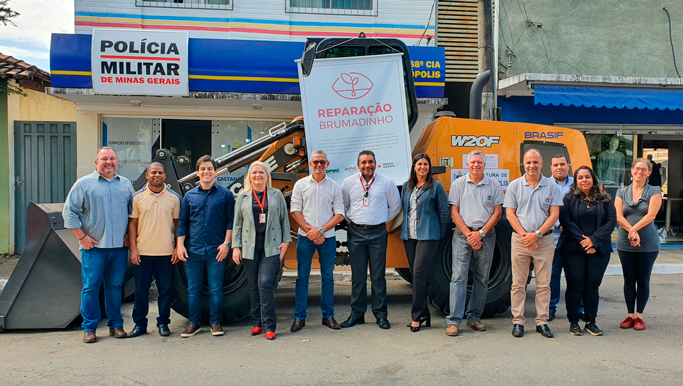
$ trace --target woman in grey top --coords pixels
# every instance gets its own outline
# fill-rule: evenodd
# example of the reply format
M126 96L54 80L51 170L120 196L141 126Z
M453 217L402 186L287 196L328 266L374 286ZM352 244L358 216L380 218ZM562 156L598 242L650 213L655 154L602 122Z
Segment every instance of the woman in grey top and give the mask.
M431 320L427 302L427 283L431 269L432 261L437 254L439 243L446 231L450 220L447 195L442 183L432 178L431 161L427 154L421 153L414 156L409 179L403 185L401 193L403 216L401 235L406 252L413 281L413 295L411 312L412 322L407 324L412 332L418 332L424 322L427 327L431 327Z
M628 316L619 326L624 329L633 328L637 330L645 330L645 325L642 315L649 296L649 283L652 269L660 248L659 238L654 220L661 206L662 200L661 191L659 187L648 185L647 181L652 171L652 165L647 159L639 158L633 162L631 170L632 178L632 185L618 189L615 205L619 227L617 239L617 248L622 266L624 281L624 294L628 311Z

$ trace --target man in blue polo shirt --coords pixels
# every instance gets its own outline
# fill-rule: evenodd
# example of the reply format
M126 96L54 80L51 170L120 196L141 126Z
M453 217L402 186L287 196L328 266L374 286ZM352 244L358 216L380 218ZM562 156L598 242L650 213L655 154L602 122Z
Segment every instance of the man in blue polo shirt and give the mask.
M104 281L105 309L109 320L107 325L110 329L110 335L119 338L126 338L121 311L122 288L128 259L128 243L127 232L133 186L129 180L116 174L117 158L115 151L109 147L102 147L97 151L95 162L96 169L93 173L78 179L69 192L63 210L64 227L70 229L79 241L81 252L81 268L83 287L81 295L81 314L83 319L82 326L85 331L83 343L93 343L97 341L95 332L101 317L99 297L101 285Z
M190 322L181 334L183 338L191 337L200 331L201 315L201 291L204 281L204 272L206 271L210 295L210 322L212 335L219 336L224 334L221 324L223 297L223 284L225 261L231 246L233 220L235 200L233 194L227 189L215 184L217 172L217 163L206 154L197 160L196 167L200 185L187 192L181 204L178 226L176 259L183 260L188 280L188 305Z

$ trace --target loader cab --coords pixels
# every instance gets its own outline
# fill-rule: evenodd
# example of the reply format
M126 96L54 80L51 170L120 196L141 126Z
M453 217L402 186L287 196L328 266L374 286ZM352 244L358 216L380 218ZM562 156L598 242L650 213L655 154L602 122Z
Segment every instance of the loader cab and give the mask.
M365 35L361 33L361 37L355 39L337 38L311 38L307 39L306 46L302 60L302 71L305 77L309 74L314 60L321 58L335 58L361 56L392 54L398 53L402 54L405 93L409 127L411 132L418 119L418 112L417 101L411 68L412 68L407 46L401 41L397 39L383 39L365 38Z

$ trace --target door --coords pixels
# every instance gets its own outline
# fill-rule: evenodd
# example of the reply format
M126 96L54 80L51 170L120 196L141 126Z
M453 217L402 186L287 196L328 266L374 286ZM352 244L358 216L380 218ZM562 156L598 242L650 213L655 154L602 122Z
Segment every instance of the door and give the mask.
M26 245L26 212L28 205L31 201L38 203L63 203L71 187L76 180L76 122L37 122L15 121L15 253L22 254Z

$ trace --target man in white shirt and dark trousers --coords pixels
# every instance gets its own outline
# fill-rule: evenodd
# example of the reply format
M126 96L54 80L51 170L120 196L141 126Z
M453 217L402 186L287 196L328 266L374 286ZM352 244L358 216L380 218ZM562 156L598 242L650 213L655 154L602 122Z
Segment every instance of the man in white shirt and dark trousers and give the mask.
M320 266L322 286L321 300L322 324L334 329L341 329L334 317L334 280L333 276L336 254L336 247L335 226L344 219L344 209L341 189L338 183L326 176L326 171L330 164L325 153L321 150L316 150L311 155L309 165L313 173L309 176L298 181L293 188L290 213L299 226L297 245L297 252L298 274L296 282L295 299L295 319L291 327L291 332L296 332L302 329L305 325L308 296L308 286L313 255L317 249Z
M375 172L376 164L375 154L369 150L359 152L357 163L360 173L346 178L341 185L345 216L349 224L347 229L352 278L351 316L340 326L345 328L364 323L364 315L367 309L367 268L369 262L372 290L372 311L380 328L389 330L390 324L387 318L386 281L385 277L388 234L385 224L392 220L401 210L400 196L395 181Z

